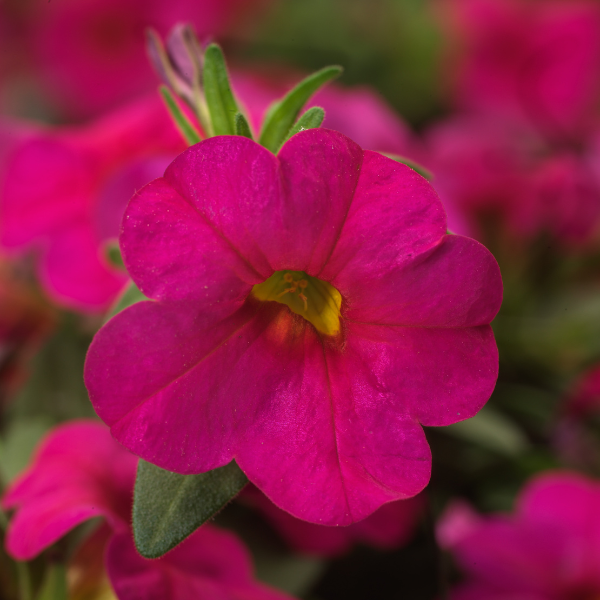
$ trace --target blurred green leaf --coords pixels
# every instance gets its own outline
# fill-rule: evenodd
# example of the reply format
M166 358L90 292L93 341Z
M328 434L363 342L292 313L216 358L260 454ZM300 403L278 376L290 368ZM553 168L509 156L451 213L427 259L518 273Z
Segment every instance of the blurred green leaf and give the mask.
M283 99L274 103L268 111L264 121L259 143L274 153L278 151L294 124L302 108L314 93L326 83L340 76L343 70L341 66L328 66L314 73L303 80L285 95Z
M219 511L241 491L248 481L245 475L234 461L223 467L199 475L183 475L167 471L140 459L135 487L133 511L133 527L136 546L141 555L147 558L158 558L176 546Z
M113 307L107 315L106 320L111 318L126 308L141 301L149 300L148 299L131 280L128 285L117 299Z
M528 439L518 426L509 418L491 408L485 406L478 414L471 418L446 427L441 430L448 434L469 441L493 451L508 456L517 456L526 451L529 447Z
M69 419L95 416L83 380L83 369L86 353L92 337L92 333L82 329L79 319L75 315L65 314L62 321L52 336L48 338L29 365L29 377L15 396L7 410L8 432L12 423L22 422L29 419L46 419L53 423L58 423Z
M240 112L232 92L225 60L221 48L215 44L211 44L206 49L204 58L203 87L213 129L211 135L236 135L236 115Z
M287 135L283 143L301 131L320 127L325 117L325 111L320 107L312 107L305 112L296 122Z
M28 465L33 451L40 440L53 426L53 421L43 416L44 415L27 419L19 419L11 422L6 432L3 436L0 447L0 464L1 478L4 483L9 483Z
M202 141L199 133L180 108L175 98L167 86L161 84L159 91L172 118L178 129L188 144L192 145Z
M67 590L66 569L64 565L56 564L52 564L48 569L41 589L36 598L36 600L67 600Z

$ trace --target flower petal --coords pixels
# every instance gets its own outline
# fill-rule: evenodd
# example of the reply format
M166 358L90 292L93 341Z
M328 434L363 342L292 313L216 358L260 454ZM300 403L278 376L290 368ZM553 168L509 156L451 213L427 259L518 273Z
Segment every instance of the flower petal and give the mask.
M349 304L370 302L370 291L372 287L376 291L395 269L412 261L420 254L433 247L446 232L446 217L441 203L434 190L426 180L407 166L371 151L365 151L360 176L356 190L336 246L323 269L314 275L331 282L347 300Z
M502 283L498 264L490 252L483 246L474 240L460 236L449 235L443 237L439 244L404 267L390 271L386 277L380 280L371 281L360 290L353 290L351 305L345 315L348 320L406 326L455 328L476 326L490 323L498 312L502 299Z
M325 525L347 525L365 518L386 502L414 496L428 483L430 472L430 452L423 432L416 420L394 402L395 391L376 378L367 352L379 353L379 344L366 345L349 335L343 348L330 347L310 328L306 328L303 338L299 339L294 353L279 359L290 383L285 389L279 390L269 409L268 420L255 420L243 440L236 458L239 465L253 482L277 505L300 519Z
M165 180L161 178L150 183L132 198L125 212L123 229L120 240L125 263L132 278L146 296L160 300L194 300L208 308L212 303L243 300L247 297L253 284L262 282L262 278L232 244L220 234L201 212L185 199Z
M384 384L389 394L393 394L393 405L395 409L405 411L425 426L444 426L472 417L478 412L489 398L494 388L498 372L498 353L491 327L485 326L451 329L376 326L353 323L349 325L348 338L356 336L366 363L370 364L375 380Z
M180 545L159 560L148 560L140 556L135 549L131 533L125 532L114 536L109 545L106 557L107 571L116 594L122 600L186 600L192 598L207 600L289 600L288 596L252 580L252 570L248 554L234 535L206 524L189 537Z
M137 460L112 439L107 428L100 423L89 420L81 420L59 426L49 434L39 449L31 467L11 485L2 501L3 509L16 508L16 512L9 525L6 544L10 554L20 560L28 560L56 541L79 523L96 516L104 516L113 528L128 528L130 506Z
M275 336L284 337L287 332L277 333L278 323L277 315L288 310L283 304L249 302L231 316L226 312L219 317L214 310L206 314L194 307L144 302L135 305L118 314L101 329L90 346L85 368L85 377L91 400L99 415L112 429L113 435L133 452L161 467L181 473L199 473L224 465L234 457L236 438L252 420L260 417L259 406L268 402L277 391L285 374L277 361L280 348L269 346ZM151 345L147 336L150 329L153 334Z
M247 138L224 136L211 138L190 148L176 159L165 173L165 180L225 239L266 279L276 270L291 268L312 272L319 270L331 252L340 231L354 192L362 158L362 150L348 138L333 131L313 129L290 138L277 157Z
M86 312L98 312L107 308L123 288L128 279L126 274L109 265L107 259L102 256L98 241L89 224L82 222L72 224L69 228L55 233L52 237L42 257L39 268L41 278L50 294L62 304Z

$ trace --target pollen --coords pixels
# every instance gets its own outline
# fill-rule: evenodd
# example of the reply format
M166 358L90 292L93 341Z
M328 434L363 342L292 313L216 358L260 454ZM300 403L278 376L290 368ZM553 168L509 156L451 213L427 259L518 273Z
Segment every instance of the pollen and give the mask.
M337 335L340 330L340 313L342 297L338 290L330 284L300 271L277 271L263 283L253 286L252 293L256 299L263 301L274 301L287 305L291 311L303 317L308 321L321 333L327 335Z

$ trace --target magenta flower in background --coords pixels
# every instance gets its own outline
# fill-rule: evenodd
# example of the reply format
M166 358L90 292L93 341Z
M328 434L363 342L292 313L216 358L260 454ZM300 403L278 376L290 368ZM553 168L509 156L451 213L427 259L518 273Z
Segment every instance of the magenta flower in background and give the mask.
M542 2L529 2L525 0L443 0L439 5L442 9L442 24L458 48L451 74L455 96L460 106L533 123L547 135L585 132L591 119L595 120L597 99L600 91L600 9L595 1L583 0L554 0Z
M52 298L64 305L84 311L102 311L110 304L121 289L127 277L109 264L104 254L104 243L118 236L120 217L131 194L161 173L173 157L186 147L158 96L154 95L136 102L86 126L67 128L41 129L26 125L18 129L14 123L6 123L0 136L8 138L3 159L0 195L0 244L7 250L21 253L32 248L39 254L38 266L41 281Z
M433 127L428 134L429 158L424 162L436 175L435 184L450 212L463 218L449 226L479 236L476 225L482 214L498 218L514 237L527 240L548 231L567 247L580 248L597 242L600 235L600 163L598 159L598 118L597 103L600 84L600 9L595 2L575 1L530 2L509 0L448 0L441 3L445 26L451 40L463 47L456 58L456 69L450 69L459 106L471 112L450 119Z
M342 134L327 130L308 130L290 138L277 157L245 137L215 137L189 148L169 166L164 175L133 196L124 215L121 248L130 275L150 301L138 303L117 315L100 330L89 349L84 375L93 405L118 440L135 453L164 468L181 473L202 473L236 460L243 471L275 504L297 517L320 524L349 524L363 519L385 503L417 494L429 482L431 455L421 425L447 425L473 416L487 400L497 379L498 357L490 323L501 303L502 286L497 263L485 248L471 239L446 235L446 220L442 205L428 182L406 166L356 145Z
M467 506L461 503L450 506L438 524L437 535L440 545L451 551L462 570L467 574L467 580L453 591L451 600L554 600L593 599L600 596L600 484L582 475L570 472L553 472L540 475L529 482L518 498L514 514L506 515L479 516Z
M347 553L356 543L362 543L385 550L395 549L408 543L414 534L422 516L425 500L422 495L386 504L362 521L345 527L328 527L311 523L297 519L276 506L254 486L249 486L243 490L242 499L259 510L292 548L303 553L327 557L332 557Z
M248 553L234 535L210 525L203 526L161 560L146 560L135 551L131 530L131 506L137 459L113 439L105 426L93 420L80 420L61 425L49 433L38 449L31 465L8 489L2 501L3 509L16 509L7 531L6 548L10 555L19 560L30 560L80 523L92 517L103 516L108 525L100 528L86 541L80 555L87 553L85 564L94 563L97 557L88 555L105 553L106 570L119 600L195 600L199 598L226 598L234 600L290 600L287 596L254 581Z
M596 365L584 373L578 380L566 396L564 410L569 414L573 416L580 417L596 412L600 409L600 365Z
M178 22L191 22L201 38L222 33L230 26L248 21L249 15L268 0L123 0L65 0L49 3L45 0L34 0L29 15L29 42L34 63L49 92L58 100L70 116L91 116L132 98L139 93L148 92L157 85L145 52L145 30L150 26L163 35Z

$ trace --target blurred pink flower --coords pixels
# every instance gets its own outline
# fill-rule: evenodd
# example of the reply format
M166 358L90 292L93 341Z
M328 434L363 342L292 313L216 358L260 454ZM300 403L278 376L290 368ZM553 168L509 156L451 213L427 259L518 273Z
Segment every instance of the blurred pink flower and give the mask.
M132 497L137 459L112 439L106 426L91 420L80 420L61 425L48 434L39 447L31 465L8 489L2 501L3 509L17 509L7 530L6 549L15 558L28 561L80 523L92 517L103 516L109 526L96 531L84 550L89 564L106 547L105 564L112 586L120 600L195 600L199 598L227 598L233 600L290 600L287 596L254 581L249 556L235 536L210 525L203 526L161 560L146 560L135 551L130 526Z
M364 543L382 549L394 549L409 542L414 533L422 515L424 504L424 497L420 495L407 499L385 504L363 521L344 527L328 527L299 520L276 506L254 486L249 486L242 492L242 498L251 505L257 507L265 517L277 530L293 549L309 554L331 557L340 555L348 551L357 543Z
M553 472L540 475L530 481L518 497L514 515L479 516L466 505L458 503L450 506L438 524L437 535L440 545L451 551L462 570L467 574L467 580L453 591L451 600L556 600L593 599L600 596L600 483L579 474L568 472Z
M404 165L362 148L340 133L315 128L295 135L276 156L247 138L228 136L211 138L184 151L161 177L134 196L126 209L120 241L127 270L143 293L154 301L140 302L112 318L97 334L88 353L84 377L95 409L124 445L147 460L175 472L199 474L236 460L246 475L278 505L295 516L315 523L347 525L363 519L385 503L417 494L430 479L430 451L420 425L445 425L474 416L487 400L497 380L498 355L490 324L501 304L502 284L497 263L485 248L471 239L446 235L446 219L441 203L426 180Z
M30 8L29 41L36 67L49 90L60 102L70 116L90 116L104 110L113 108L120 102L125 101L156 86L156 80L145 53L145 28L152 27L163 35L178 22L192 22L201 38L221 34L234 22L246 22L249 13L269 0L62 0L58 2L34 0Z
M128 200L134 191L162 173L165 167L185 145L158 96L152 95L85 126L66 128L45 128L7 123L0 128L0 137L5 137L2 160L3 177L0 182L0 242L5 249L22 252L34 248L39 254L39 272L43 285L52 298L64 305L85 311L102 311L111 303L127 279L126 275L110 265L103 253L103 243L118 236L121 215Z
M572 416L581 417L591 413L600 411L600 365L597 365L584 373L578 380L567 395L564 401L564 411Z
M436 176L435 185L449 211L463 218L455 225L450 221L450 229L481 237L478 227L482 216L497 218L517 238L528 240L548 232L568 247L576 248L597 242L600 234L600 165L598 149L598 101L600 97L600 8L596 2L555 0L547 2L530 2L522 0L439 0L443 22L456 51L455 68L449 70L459 106L471 112L433 126L428 135L430 157L426 163Z
M429 155L425 162L435 175L434 185L449 213L449 228L454 232L483 238L479 226L483 218L501 218L503 226L514 236L521 239L531 239L543 232L549 233L569 246L576 247L597 239L600 228L600 163L593 148L582 151L568 149L550 148L537 136L535 131L521 127L515 122L499 120L488 116L471 114L455 116L430 128L426 137Z
M533 124L547 135L583 134L589 126L589 117L595 115L600 83L600 6L591 0L554 0L539 2L523 0L440 0L443 18L442 23L458 51L451 71L452 83L459 105L464 108L487 111L502 116L521 119Z

